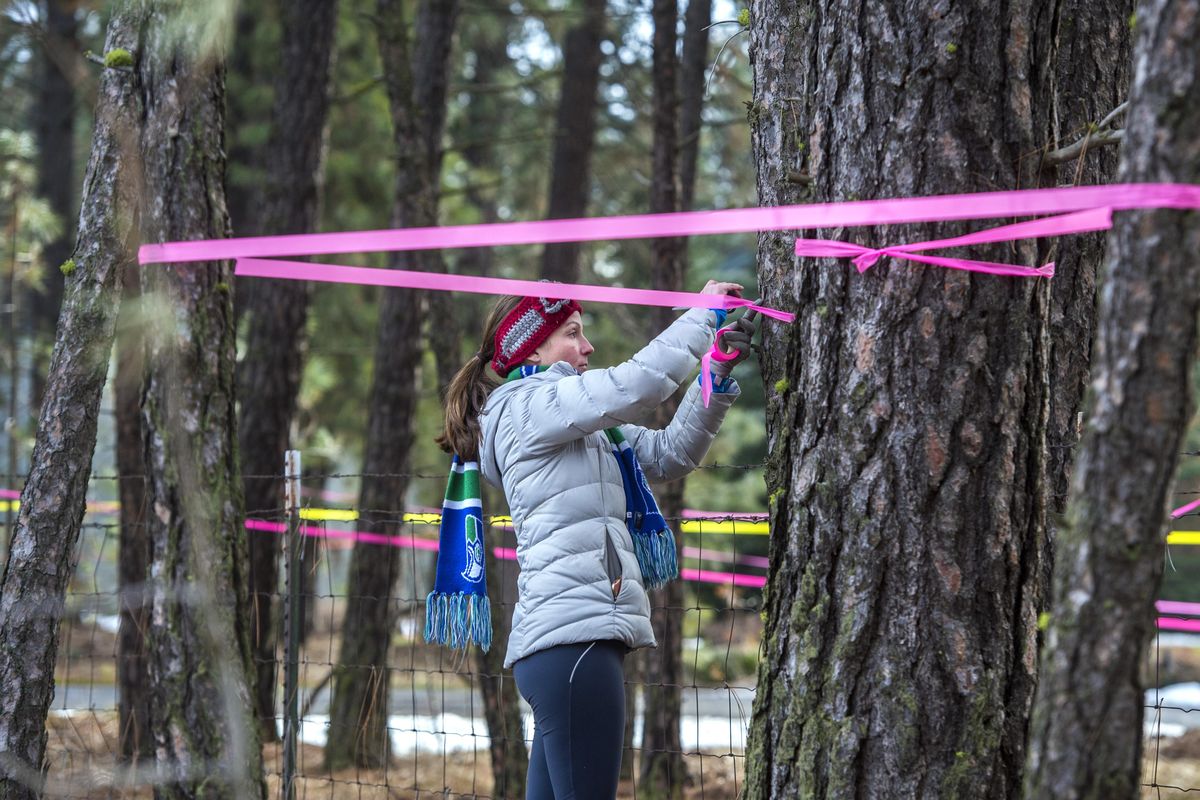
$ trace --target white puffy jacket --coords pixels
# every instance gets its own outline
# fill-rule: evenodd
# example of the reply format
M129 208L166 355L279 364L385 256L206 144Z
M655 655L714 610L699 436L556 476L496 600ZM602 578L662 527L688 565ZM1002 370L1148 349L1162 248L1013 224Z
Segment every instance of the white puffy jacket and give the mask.
M649 604L625 519L626 502L620 469L603 430L619 426L650 481L670 481L684 476L701 462L727 411L739 393L736 384L727 393L714 393L706 410L694 379L670 425L662 431L639 426L688 378L714 339L716 315L701 308L686 313L628 361L607 369L589 370L582 374L563 361L545 371L498 387L491 395L481 416L480 468L484 479L505 492L516 528L519 594L504 666L533 653L560 644L609 639L623 641L631 648L654 646ZM615 579L622 578L615 597L613 589Z

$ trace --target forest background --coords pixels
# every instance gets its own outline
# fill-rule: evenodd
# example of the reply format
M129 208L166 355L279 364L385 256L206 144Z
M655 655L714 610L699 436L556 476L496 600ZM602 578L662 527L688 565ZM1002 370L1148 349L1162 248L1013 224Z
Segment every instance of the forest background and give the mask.
M72 244L89 144L99 59L108 14L106 3L69 0L41 3L12 0L0 17L0 210L6 298L0 384L8 401L0 447L6 474L21 476L27 467L63 280L60 268ZM452 54L438 213L442 225L546 218L558 103L564 79L562 44L569 28L585 18L584 2L464 5ZM390 115L370 0L342 0L338 6L318 231L363 230L388 227L395 174ZM354 474L362 462L378 320L378 288L322 284L311 296L303 371L291 440L312 473ZM653 25L648 5L616 1L606 5L591 161L596 165L586 187L586 214L592 216L645 212L650 208L653 123L651 72ZM233 235L294 232L260 229L259 220L282 33L277 4L263 0L213 0L213 15L232 15L227 74L227 186ZM747 109L751 108L751 79L740 7L718 0L713 4L693 208L712 209L752 206L756 201ZM739 371L744 392L708 457L711 463L762 465L766 454L763 386L751 366ZM709 278L742 282L755 293L755 237L725 234L689 240L686 288L695 291ZM767 499L761 471L713 471L695 473L686 484L688 508L735 512L765 512ZM653 248L644 240L582 244L580 281L633 287L649 285ZM618 363L633 353L646 328L644 309L594 304L586 317L598 365ZM443 457L433 441L442 419L434 350L428 347L421 374L413 464L439 470ZM541 275L540 247L509 247L448 254L450 269L470 271L483 258L498 277L533 278ZM451 343L464 360L472 351L490 300L476 295L456 295L448 309L456 325ZM410 485L410 504L437 506L441 489L422 480ZM1183 459L1179 475L1180 491L1200 489L1200 460ZM1200 591L1168 569L1164 595L1200 598ZM345 263L382 267L383 255L347 259ZM1200 450L1200 425L1192 422L1187 450ZM443 331L435 313L427 323L431 336ZM253 291L253 278L239 283L239 296ZM479 68L481 48L487 48L487 75ZM357 488L343 481L327 488L345 492ZM1191 564L1188 551L1172 556Z
M592 216L662 210L655 103L654 12L666 5L567 3L539 5L482 3L461 6L446 72L445 126L434 145L441 159L432 190L439 224L546 218L562 205L562 191L573 190L583 198L577 213ZM11 2L1 18L0 44L3 250L8 257L4 387L9 400L4 453L9 488L17 488L28 466L63 277L73 271L70 251L93 124L90 117L101 72L129 68L118 51L103 52L107 5L64 2ZM396 187L409 177L397 152L396 108L379 43L379 4L347 0L337 5L327 121L318 133L324 158L313 230L357 230L395 225ZM380 293L361 287L319 286L311 292L291 445L304 452L306 472L347 476L323 488L364 496L353 475L372 472L368 416L380 353ZM233 235L293 232L270 217L266 176L286 137L310 132L272 130L272 112L286 45L277 4L215 2L207 8L227 42L226 189ZM699 143L693 193L665 207L723 208L757 204L751 132L756 116L743 30L750 26L745 9L715 4L704 58L705 98L700 131L678 144ZM440 391L449 369L472 353L488 300L471 296L429 299L422 329L395 340L397 348L419 343L423 349L415 396L413 448L406 461L414 473L439 473L446 459L431 442L441 423ZM765 388L751 369L742 368L743 396L708 459L752 468L700 470L687 484L681 506L730 513L766 511L768 499L760 468L767 458ZM618 242L584 246L576 267L553 273L539 247L445 254L444 269L526 279L552 273L590 283L643 286L658 283L656 243ZM755 237L721 236L691 240L683 288L697 289L709 278L741 281L755 295ZM602 365L622 360L653 332L651 314L635 308L594 306L586 319ZM568 128L585 116L586 103L560 111L576 74L569 68L571 33L588 28L599 43L594 130ZM1200 561L1177 547L1161 595L1176 600L1200 599L1194 575ZM437 480L417 480L404 485L404 505L433 508L441 498ZM1200 460L1182 459L1179 491L1195 491ZM240 312L255 305L256 282L240 280L234 293ZM554 171L581 164L592 165L571 185L554 184ZM251 335L243 315L238 350L245 355ZM349 263L386 267L385 257L365 257ZM585 147L557 162L562 142ZM1200 446L1194 422L1185 449L1194 454ZM797 173L797 186L812 177Z
M42 76L63 54L46 55L42 13L31 3L12 3L2 20L4 185L4 250L17 312L7 316L19 361L5 364L4 386L17 376L16 416L6 428L4 452L12 448L21 475L32 448L37 409L30 404L52 344L50 321L34 298L53 293L65 243L71 241L91 134L96 75L101 68L81 55L103 50L104 4L76 3L74 34L78 55L66 65L74 92L48 97ZM452 66L439 209L442 224L545 218L547 211L556 114L563 76L561 45L568 27L582 19L582 3L468 5L462 10ZM375 2L343 0L338 11L320 231L362 230L388 227L395 176L390 115L372 16ZM352 473L361 465L378 317L378 288L327 284L312 293L303 380L296 417L294 445L303 452L309 472ZM650 15L644 4L610 4L602 51L593 162L597 165L586 196L589 217L647 211L651 179ZM275 81L278 72L280 27L276 3L239 2L228 67L228 188L234 236L258 232L253 216L261 202ZM754 169L745 114L750 92L744 36L733 37L717 61L716 50L738 30L735 7L717 3L714 19L731 21L711 29L709 92L701 137L695 208L727 208L754 205ZM740 282L755 291L754 236L731 235L691 240L687 289L698 289L710 278ZM741 374L744 392L710 457L723 463L760 464L765 456L762 383L748 368ZM646 240L583 245L581 282L635 287L648 285L652 249ZM617 364L633 353L645 327L642 308L593 304L586 319L599 365ZM762 512L767 499L760 472L740 475L698 473L688 484L689 507ZM422 370L414 464L441 469L444 458L432 440L442 417L432 348ZM541 247L505 247L484 254L498 277L537 278L541 270ZM474 295L455 295L453 312L464 334L454 341L463 360L473 352L490 299ZM38 120L45 116L72 118L71 153L61 151L62 141L38 142ZM474 75L480 42L503 43L486 79ZM413 485L412 503L431 507L441 501L438 487ZM480 255L471 251L448 254L450 269ZM381 267L381 257L348 258L345 263ZM430 336L444 330L431 318ZM254 291L247 278L237 292Z

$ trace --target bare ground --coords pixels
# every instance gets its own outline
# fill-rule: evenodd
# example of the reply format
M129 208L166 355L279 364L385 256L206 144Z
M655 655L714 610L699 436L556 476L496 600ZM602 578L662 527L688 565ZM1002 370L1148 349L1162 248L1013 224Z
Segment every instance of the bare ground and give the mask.
M395 758L386 770L349 769L331 773L324 770L322 748L304 745L298 753L297 799L316 798L323 800L386 800L431 797L492 797L492 778L487 754L412 754ZM47 782L45 797L96 800L100 798L152 798L150 776L131 774L120 768L117 756L117 718L113 712L89 712L70 716L52 715L48 720ZM688 779L684 800L734 800L742 784L743 759L739 757L706 755L685 757ZM281 797L282 748L277 743L263 748L269 798ZM632 782L623 782L618 796L623 800L637 796Z

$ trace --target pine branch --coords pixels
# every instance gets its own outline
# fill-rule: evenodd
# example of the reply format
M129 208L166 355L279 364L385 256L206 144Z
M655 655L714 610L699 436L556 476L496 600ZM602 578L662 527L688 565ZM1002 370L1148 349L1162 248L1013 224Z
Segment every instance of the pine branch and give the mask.
M1124 101L1112 110L1097 124L1090 126L1085 135L1072 144L1052 151L1046 154L1043 160L1046 165L1055 165L1081 158L1089 148L1118 144L1124 139L1124 129L1111 129L1110 126L1128 109L1128 101Z

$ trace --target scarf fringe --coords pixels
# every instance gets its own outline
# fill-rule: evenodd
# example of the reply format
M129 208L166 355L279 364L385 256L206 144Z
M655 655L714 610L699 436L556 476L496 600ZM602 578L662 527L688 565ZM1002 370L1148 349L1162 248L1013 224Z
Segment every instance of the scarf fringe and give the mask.
M680 576L674 535L669 528L658 531L644 532L633 532L632 537L636 557L643 576L643 584L646 589L658 589Z
M470 644L477 644L486 653L492 644L492 628L490 602L486 595L467 593L440 593L435 590L430 592L426 601L426 621L424 633L425 641L458 649L466 648Z

